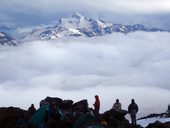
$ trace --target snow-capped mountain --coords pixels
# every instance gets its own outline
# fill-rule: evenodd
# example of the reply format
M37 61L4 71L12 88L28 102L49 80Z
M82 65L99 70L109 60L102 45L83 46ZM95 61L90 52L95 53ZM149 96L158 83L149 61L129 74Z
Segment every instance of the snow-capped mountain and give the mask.
M13 38L9 36L9 35L4 32L0 32L0 44L3 45L9 45L16 46L17 44L17 42L13 40Z
M74 13L72 16L60 19L53 24L48 25L38 26L28 35L23 39L28 40L32 39L39 40L44 40L55 39L60 37L69 36L85 36L90 37L97 36L114 33L115 32L120 32L126 34L132 32L139 31L152 32L163 31L167 31L165 30L164 30L156 28L150 28L145 26L141 24L130 25L126 25L118 24L108 23L100 19L95 20L90 18L87 18L78 13Z
M27 41L40 40L47 40L56 39L62 37L71 37L69 36L77 37L82 36L89 37L100 36L108 34L120 32L119 33L127 34L131 32L141 31L150 32L158 32L156 31L163 32L170 32L170 31L165 30L151 27L147 27L141 24L129 25L118 24L108 23L100 19L95 20L91 18L87 18L78 13L74 13L73 15L68 17L62 18L58 20L51 24L38 26L26 28L18 28L12 29L0 27L0 30L5 30L4 32L0 32L0 44L3 45L7 44L8 45L15 45L19 44L16 42L23 42ZM17 41L13 41L15 40L10 36L7 34L13 35Z

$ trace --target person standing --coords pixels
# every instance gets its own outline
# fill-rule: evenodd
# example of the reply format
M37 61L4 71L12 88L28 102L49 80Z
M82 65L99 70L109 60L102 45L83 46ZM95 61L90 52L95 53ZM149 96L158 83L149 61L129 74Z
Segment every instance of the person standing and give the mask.
M130 115L131 119L132 125L137 125L136 120L136 115L138 111L138 105L136 104L134 98L133 100L132 98L131 103L128 107L128 111Z
M100 103L99 96L97 95L95 95L95 103L93 104L94 108L94 112L98 114L99 114L100 108Z
M35 109L34 104L30 104L32 105L28 108L28 113L31 117L36 111L36 107Z
M168 105L167 116L170 117L170 104Z
M116 101L113 105L113 109L117 110L121 110L121 102L120 104L119 99L116 99Z

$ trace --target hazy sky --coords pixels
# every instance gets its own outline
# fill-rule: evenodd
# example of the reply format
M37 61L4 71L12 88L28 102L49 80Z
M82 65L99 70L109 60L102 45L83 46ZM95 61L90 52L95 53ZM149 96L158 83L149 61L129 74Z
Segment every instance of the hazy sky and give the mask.
M20 26L48 23L61 17L70 15L75 12L79 12L86 16L93 18L103 18L103 20L110 21L116 23L126 23L124 24L142 23L148 25L156 26L170 29L169 25L170 15L169 17L170 11L170 0L91 0L61 0L63 1L57 0L31 0L27 1L23 0L0 0L0 17L1 15L0 24L3 25L16 25Z
M43 41L28 42L19 47L0 47L0 87L1 91L0 96L0 106L7 106L12 105L27 108L31 103L35 103L37 108L39 104L39 101L47 96L56 96L65 99L72 99L76 101L88 98L89 105L91 108L94 101L94 95L97 94L101 97L101 113L111 108L116 98L119 98L122 104L125 110L133 97L139 105L140 109L139 115L148 114L152 112L162 112L166 111L170 96L170 80L170 47L169 43L170 39L169 33L160 33L162 32L152 33L139 32L126 35L118 33L105 36L90 38L69 38L52 41Z

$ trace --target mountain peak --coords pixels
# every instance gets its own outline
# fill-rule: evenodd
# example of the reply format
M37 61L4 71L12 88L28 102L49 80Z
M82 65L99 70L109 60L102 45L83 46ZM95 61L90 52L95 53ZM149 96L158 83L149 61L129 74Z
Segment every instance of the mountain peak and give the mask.
M2 32L0 32L0 37L5 37L6 33Z
M84 18L80 13L76 12L71 16L78 19Z
M9 35L4 32L0 32L0 44L3 45L9 45L16 46L17 44L17 42L13 40L13 38L9 36Z
M38 39L42 40L47 39L55 39L59 37L73 36L77 37L81 36L85 36L89 37L98 36L109 34L116 32L118 32L126 34L132 32L140 31L151 32L156 32L158 31L163 32L164 30L156 28L151 28L143 26L145 25L139 24L130 25L116 24L106 22L101 19L94 19L82 16L80 13L75 12L74 14L68 17L62 18L57 22L57 26L55 23L54 25L52 24L46 27L41 27L43 28L33 30L30 34L31 35L26 36L26 40L31 38L34 39Z

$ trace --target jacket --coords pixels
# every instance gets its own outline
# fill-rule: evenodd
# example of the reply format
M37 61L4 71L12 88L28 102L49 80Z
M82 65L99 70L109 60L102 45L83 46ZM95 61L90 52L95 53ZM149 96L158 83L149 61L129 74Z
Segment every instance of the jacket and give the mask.
M131 103L128 107L128 112L130 113L134 112L133 113L135 112L136 114L138 111L138 105L135 103Z

